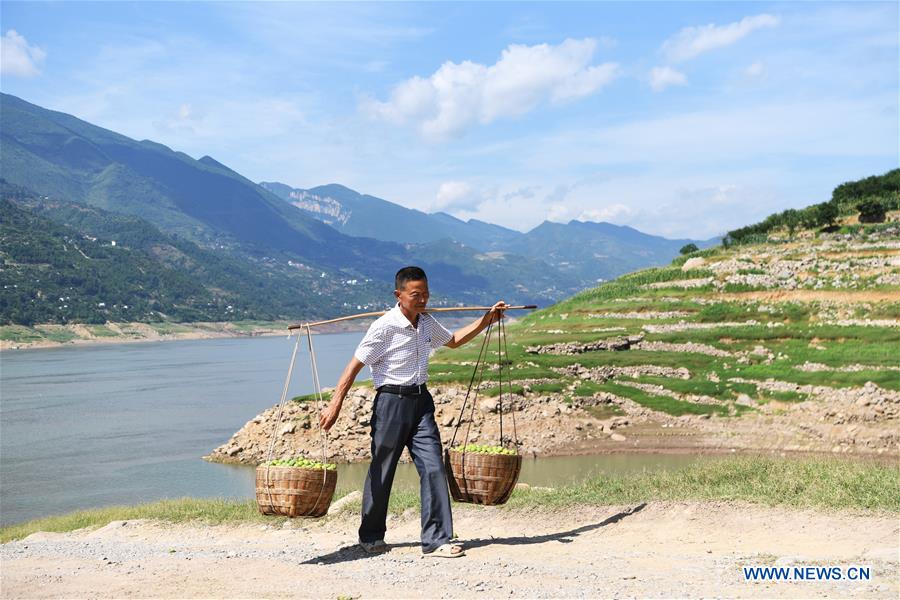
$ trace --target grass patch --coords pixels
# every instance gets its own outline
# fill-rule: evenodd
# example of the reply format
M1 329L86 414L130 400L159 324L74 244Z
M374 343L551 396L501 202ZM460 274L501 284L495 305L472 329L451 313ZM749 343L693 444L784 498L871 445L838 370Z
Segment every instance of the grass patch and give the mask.
M900 469L897 465L832 459L793 459L747 456L701 460L687 467L671 471L647 471L596 477L584 482L546 491L532 489L515 491L505 509L556 508L584 505L616 505L650 501L739 501L772 506L787 506L799 509L817 508L900 512ZM212 525L230 523L264 523L278 525L286 521L284 517L260 516L254 500L237 500L182 498L132 506L117 506L75 512L0 528L0 543L16 540L38 531L66 532L87 527L101 527L116 520L153 519L174 523L194 522ZM389 512L396 514L419 507L418 491L398 489L391 494ZM355 514L361 509L359 501L348 505L344 512ZM338 492L336 499L347 492Z
M763 291L767 289L766 287L762 286L743 283L726 283L723 289L724 293L738 293L758 291Z
M775 363L771 365L746 365L726 371L720 371L720 375L724 378L738 376L748 379L760 380L773 379L803 385L813 385L835 387L861 387L870 381L883 388L900 391L900 379L895 371L867 371L849 372L831 371L809 372L796 370L790 365Z
M439 363L431 362L429 366L429 383L441 383L467 381L471 376L474 367L450 363ZM445 354L442 358L449 359Z
M175 323L167 322L156 322L146 324L161 335L169 335L179 333L184 333L192 331L192 328Z
M145 337L143 331L132 324L123 323L119 324L119 328L122 334L122 335L137 339L141 339Z
M774 400L784 402L798 402L805 401L808 397L808 395L792 391L766 391L761 399L762 400Z
M857 317L863 318L880 319L889 319L900 320L900 302L890 303L889 302L875 304L870 310L862 309L857 313Z
M283 321L272 321L250 320L243 320L241 321L233 321L229 323L230 327L235 330L240 332L247 333L257 330L270 330L283 328L287 328L289 322Z
M652 376L641 376L635 380L641 383L658 385L676 393L708 396L714 398L725 401L735 400L739 395L744 394L763 403L772 400L787 402L796 402L806 400L808 395L791 391L777 392L759 390L755 384L732 382L723 380L718 382L696 378L686 380ZM735 405L735 409L739 412L743 412L747 408L740 405Z
M524 395L524 389L521 384L508 384L504 383L502 389L503 395L509 394ZM496 397L500 395L501 391L500 386L492 386L494 387L485 388L478 391L478 395L485 397Z
M311 402L315 402L317 398L317 394L313 393L297 396L296 396L291 399L294 402L300 403ZM322 401L326 403L331 400L332 392L328 391L322 393Z
M818 310L818 303L805 304L792 302L787 303L778 303L770 314L774 317L779 317L785 321L794 323L808 321L813 312Z
M716 276L712 271L701 269L685 271L675 267L651 268L625 275L596 287L582 292L544 311L538 311L528 316L526 320L531 322L535 319L539 319L541 315L556 314L585 307L593 308L599 301L635 296L645 291L643 286L651 284L678 280L699 279Z
M44 335L32 328L19 325L4 325L0 327L0 340L9 341L17 343L35 342L44 339Z
M117 337L118 334L105 325L85 325L86 329L95 337Z
M685 380L673 378L654 376L641 376L635 380L636 382L658 385L676 393L698 395L703 395L724 400L734 398L729 382L715 382L703 379L695 378Z
M665 396L654 395L639 389L611 382L606 382L600 386L605 391L612 393L618 396L627 398L647 408L675 416L690 414L717 414L721 416L728 416L730 407L719 405L690 403Z
M885 344L877 351L890 358L891 354L887 349L888 345L896 345L900 340L900 331L879 327L820 325L811 326L803 323L792 323L776 327L769 327L765 325L743 325L735 327L723 327L708 329L700 329L650 334L647 339L676 343L696 342L715 345L724 338L731 340L743 340L759 343L772 340L813 340L826 341L831 340L839 342L850 341L858 341L863 343L850 345L845 351L856 356L858 352L868 352L867 348L875 344ZM855 358L850 362L864 362Z
M753 318L758 318L757 305L744 305L737 303L720 302L720 303L705 305L696 316L697 321L705 323L711 323L733 321L743 321Z
M291 398L291 401L300 403L309 402L316 402L316 393L311 393L309 394L301 395ZM351 387L351 389L364 387L367 388L372 388L372 380L365 380L363 381L355 382ZM322 391L322 401L326 403L330 401L333 391Z
M574 395L580 397L590 397L600 392L604 391L602 385L590 380L581 380L574 391Z
M0 528L0 542L4 543L15 539L19 539L37 531L58 532L70 531L87 527L100 527L117 520L156 519L174 523L201 521L210 525L232 522L264 522L270 519L259 514L255 500L244 501L219 499L180 498L130 506L112 506L104 508L85 510L30 521L20 524Z
M36 326L35 329L41 333L45 339L60 343L65 343L79 338L76 334L60 326L45 325L47 326Z
M514 508L538 505L552 508L588 504L612 505L657 500L677 500L741 501L773 506L780 505L800 508L857 509L900 511L900 470L896 465L828 459L777 459L750 456L701 461L680 470L623 475L602 476L577 485L550 491L516 491L507 506Z
M565 390L566 381L557 382L539 383L529 385L531 392L542 393L559 393ZM506 393L524 395L524 386L520 384L507 384L505 379L502 390L505 395ZM501 391L500 386L493 386L479 391L479 394L488 397L495 397L499 395Z

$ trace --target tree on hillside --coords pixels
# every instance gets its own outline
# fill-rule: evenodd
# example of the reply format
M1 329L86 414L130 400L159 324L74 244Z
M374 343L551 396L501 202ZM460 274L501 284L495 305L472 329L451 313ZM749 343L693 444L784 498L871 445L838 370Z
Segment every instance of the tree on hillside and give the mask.
M839 216L839 209L836 203L830 202L827 202L817 205L816 213L818 225L825 228L833 227L836 223Z
M832 199L834 203L847 205L869 196L887 196L900 191L900 169L895 169L879 176L871 176L860 180L843 183L834 189Z
M682 255L690 254L699 250L695 243L689 243L681 248L679 252Z
M782 219L784 227L788 230L789 237L793 237L796 231L801 226L802 218L800 211L793 209L788 209L782 213Z
M801 227L810 229L819 228L833 229L842 215L848 215L859 209L861 222L873 222L884 221L886 211L900 210L900 169L895 169L884 174L842 184L835 188L831 201L812 205L802 209L790 209L770 215L760 222L730 231L723 237L723 246L728 247L735 244L766 243L769 232L785 227L791 237Z
M886 209L883 203L879 199L872 197L864 199L855 206L859 212L859 221L862 223L880 223L885 221L886 215Z

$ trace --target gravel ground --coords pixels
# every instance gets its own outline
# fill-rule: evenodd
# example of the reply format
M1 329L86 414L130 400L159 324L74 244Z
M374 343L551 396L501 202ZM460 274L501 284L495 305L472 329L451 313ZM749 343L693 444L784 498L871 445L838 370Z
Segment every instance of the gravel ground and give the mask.
M116 522L98 530L59 534L41 533L1 546L2 598L223 598L244 597L463 598L730 597L793 597L898 598L898 515L803 511L724 503L667 503L558 511L510 511L493 508L469 508L455 512L455 528L467 549L467 556L457 559L421 558L418 542L419 515L413 510L390 520L387 538L392 550L370 558L355 546L356 516L345 515L323 520L297 520L280 527L254 525L230 526L170 525L147 521ZM873 578L866 582L832 582L750 583L743 581L742 565L870 565Z

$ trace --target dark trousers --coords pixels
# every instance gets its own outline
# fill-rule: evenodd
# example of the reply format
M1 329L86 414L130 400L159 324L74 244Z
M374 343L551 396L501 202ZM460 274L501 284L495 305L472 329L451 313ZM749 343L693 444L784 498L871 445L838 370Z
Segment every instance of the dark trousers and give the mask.
M442 457L442 447L439 432L434 419L434 405L432 395L427 391L418 395L400 395L382 392L376 395L371 423L371 444L372 460L364 486L361 524L358 538L365 543L384 539L389 497L397 465L404 448L408 448L420 478L421 514L421 539L423 551L429 552L451 539L453 530L449 494Z

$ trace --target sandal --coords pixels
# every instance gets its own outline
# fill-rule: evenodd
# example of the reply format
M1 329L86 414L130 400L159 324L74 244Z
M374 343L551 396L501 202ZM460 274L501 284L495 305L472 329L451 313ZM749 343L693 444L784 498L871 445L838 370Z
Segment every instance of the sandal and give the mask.
M373 542L366 542L360 541L359 546L368 554L379 554L384 552L389 549L388 545L382 540L378 540Z
M429 552L423 552L423 556L428 557L434 557L455 558L460 557L465 555L465 550L458 544L445 543Z

